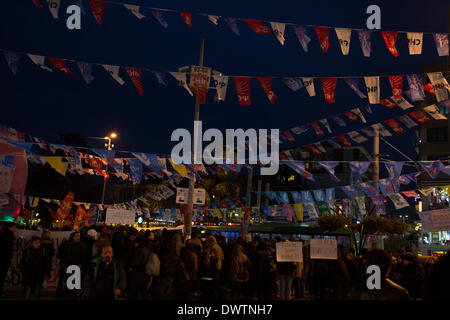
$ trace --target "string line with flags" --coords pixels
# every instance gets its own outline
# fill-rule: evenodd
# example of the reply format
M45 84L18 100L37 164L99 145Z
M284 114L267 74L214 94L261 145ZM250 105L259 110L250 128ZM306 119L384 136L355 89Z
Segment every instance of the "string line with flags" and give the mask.
M438 56L449 56L448 32L421 32L382 30L372 30L344 27L309 25L302 25L286 22L230 17L225 17L214 14L188 12L180 10L158 8L147 6L140 6L128 3L99 0L88 0L93 17L99 26L103 25L103 16L108 6L113 5L125 8L139 20L152 16L165 30L169 26L165 16L169 13L175 15L190 29L195 25L198 17L204 17L216 26L220 26L222 19L236 35L240 36L238 21L250 28L257 34L265 36L271 34L284 46L286 40L285 36L286 26L290 26L292 31L296 36L303 50L307 52L312 37L316 38L321 48L323 53L327 53L330 46L330 33L335 35L343 55L348 55L353 32L359 40L363 57L370 57L372 49L371 43L373 34L377 33L384 41L387 49L394 57L398 57L399 53L396 46L399 34L406 34L405 40L408 44L409 55L421 55L425 35L432 35ZM59 19L60 0L32 0L36 7L43 11L44 7L41 2L47 2L51 14L55 19ZM82 0L77 0L76 4L82 8L82 13L86 11ZM107 16L107 21L112 17Z

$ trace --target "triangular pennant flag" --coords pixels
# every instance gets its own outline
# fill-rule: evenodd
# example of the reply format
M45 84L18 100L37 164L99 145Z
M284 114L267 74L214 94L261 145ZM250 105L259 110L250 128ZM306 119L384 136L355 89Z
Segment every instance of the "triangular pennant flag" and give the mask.
M341 182L340 181L335 174L335 167L340 163L337 161L318 161L318 163L324 167L329 173L334 181L339 182Z
M355 181L359 179L359 177L367 171L371 163L372 162L364 161L352 161L348 163L351 170L351 179Z
M402 109L405 110L414 107L414 106L407 101L404 97L399 98L401 99L395 99L393 96L389 98L393 101L394 101L394 103ZM380 103L381 105L381 102Z
M92 148L91 150L98 154L103 159L107 161L105 164L107 163L109 166L114 167L115 167L114 159L115 155L115 151L114 150L100 149L96 148Z
M415 101L424 100L425 96L423 84L421 77L421 75L417 74L413 74L411 75L407 75L407 79L410 90L410 95L412 100Z
M273 104L277 96L271 89L272 79L271 77L256 77L256 78L263 88L270 102Z
M224 19L230 28L236 35L240 36L239 28L237 27L237 23L235 18L229 17L224 18Z
M412 55L418 55L422 54L422 53L423 33L414 33L408 32L407 35L409 50L409 54Z
M437 160L438 161L417 161L428 174L432 179L436 179L443 165L441 161Z
M448 34L434 34L434 38L437 50L439 56L448 56L449 54L449 43Z
M119 76L119 71L120 67L119 66L107 65L102 65L109 74L121 85L123 85L125 81Z
M394 57L398 57L399 54L396 48L397 32L398 31L381 31L382 33L383 38L389 51Z
M364 57L370 57L371 55L371 35L372 31L370 30L357 30L359 40L360 40L361 47L363 54Z
M234 75L233 79L235 84L238 100L240 105L251 105L250 93L251 85L251 78L249 77L235 77Z
M396 134L401 134L406 132L404 128L394 119L390 119L383 122L390 127Z
M283 80L283 81L286 85L288 87L293 91L297 91L303 88L303 83L300 78L291 78L285 77L281 79Z
M375 136L375 133L373 128L371 127L367 127L369 128L361 128L360 131L364 133L367 137L371 138Z
M52 15L55 19L59 19L58 14L60 6L60 0L46 0L50 11Z
M329 33L330 29L331 28L327 27L314 26L317 36L319 40L319 43L323 53L326 53L328 50L330 46L329 39Z
M397 182L396 182L387 178L385 179L376 180L384 197L387 197L389 193L390 194L396 192L398 192L399 187L400 188L398 180Z
M402 97L403 85L403 77L400 75L393 75L388 77L392 88L393 95L395 99L399 99Z
M357 188L356 190L353 186L347 185L349 186L341 186L341 190L346 194L348 198L353 199L355 199L359 194Z
M48 164L55 170L62 175L65 176L68 168L68 162L62 161L62 157L43 157Z
M335 28L335 31L341 47L342 54L344 55L348 55L350 46L351 34L351 29L345 28Z
M340 116L334 115L331 117L336 123L337 125L338 123L338 126L343 127L347 126L346 125L345 121L341 120L343 119L339 117Z
M400 193L392 193L387 195L390 198L394 205L397 210L400 209L404 208L409 206L409 204L403 197Z
M62 59L56 58L48 57L48 61L49 61L51 65L62 72L63 72L70 75L74 75L74 73L67 67L65 65L67 61L66 59Z
M320 123L327 128L328 132L331 133L331 129L326 118L319 120Z
M286 165L302 176L309 180L315 181L315 180L313 176L310 172L306 171L303 161L280 161L280 164L283 165L283 164Z
M210 83L210 79L211 69L202 67L195 66L191 66L190 79L193 89L196 95L196 98L199 104L206 104L206 97L208 89Z
M214 83L215 83L215 87L217 91L217 98L219 101L223 101L225 100L228 82L228 76L218 75L213 75Z
M359 108L354 108L356 109L353 109L350 111L360 117L364 124L365 122L366 124L366 120Z
M353 113L348 111L346 112L341 113L349 118L348 119L352 122L356 121L358 120L358 116L357 116Z
M304 147L306 148L315 154L321 154L321 151L314 145L305 145Z
M337 83L337 78L335 77L331 77L333 78L321 78L321 80L323 88L325 100L326 102L333 103L335 102L335 91Z
M407 115L403 115L397 118L397 119L403 123L408 129L410 129L418 125L418 124Z
M419 189L419 193L420 191L424 196L428 196L434 192L434 188L432 187L427 188Z
M326 141L333 147L336 148L341 148L341 145L337 142L336 142L334 138L330 139Z
M218 24L219 18L221 17L213 15L208 15L208 20L209 20L214 24L217 26Z
M314 146L319 150L324 153L326 153L326 149L324 148L320 142L316 142L315 144L314 142Z
M358 208L360 212L361 216L365 216L367 213L365 203L365 198L363 195L362 197L358 197L355 199L358 206Z
M166 86L167 86L164 79L165 77L165 73L163 72L156 71L152 71L153 74L157 80L159 84Z
M392 136L392 134L380 123L376 123L378 124L373 124L372 127L374 130L378 130L381 136L382 135L383 137L388 136Z
M143 169L141 161L137 159L132 158L128 158L130 159L127 159L130 170L132 183L134 184L138 184L141 182L142 178Z
M355 91L355 93L362 99L367 98L367 95L360 91L360 78L347 78L343 80Z
M405 191L401 191L401 193L407 197L418 198L420 198L420 195L414 190L409 190Z
M284 35L285 29L285 25L284 23L270 22L273 32L281 44L284 45L285 40Z
M15 75L17 74L20 56L20 55L14 52L4 51L3 52L4 56L6 61L12 73Z
M439 102L448 99L448 92L450 91L450 87L445 77L443 77L442 72L435 72L433 73L429 73L427 74L433 86L437 101Z
M243 19L244 22L258 34L270 34L271 32L269 27L267 26L262 25L260 21L256 20Z
M184 87L188 92L192 97L193 95L193 94L191 90L187 84L187 78L186 73L182 72L170 72L171 75L178 81L178 85Z
M43 6L40 2L40 0L32 0L33 2L36 6L37 7L42 10L45 8Z
M364 192L365 193L369 196L371 196L377 194L378 190L379 189L377 185L375 186L372 185L366 182L360 182L362 183L357 183L357 184Z
M430 118L426 116L423 112L419 110L416 110L409 113L410 117L411 116L420 123L423 123L431 120Z
M48 71L52 72L53 70L50 68L45 66L45 56L43 56L27 54L27 55L36 65L45 70Z
M103 16L106 4L106 2L101 0L89 0L89 3L93 14L96 21L98 25L102 25L102 16Z
M143 95L143 89L141 81L141 70L142 69L138 68L125 67L125 69L136 88L138 92L142 97Z
M315 95L314 78L302 78L303 83L306 89L310 97L316 96Z
M132 14L136 16L138 19L142 19L146 17L144 15L140 13L140 6L127 4L123 4L126 8L130 10Z
M308 129L306 125L303 125L303 126L291 128L291 130L294 134L299 135L304 133L307 132Z
M385 204L383 195L379 194L375 195L371 195L370 197L372 201L375 206L376 210L376 215L385 215L386 213Z
M384 163L389 176L389 179L393 181L397 186L399 182L399 178L401 174L402 169L404 164L403 162L389 161Z
M189 28L192 28L192 20L191 13L189 12L180 12L180 14L182 17L184 21Z
M318 122L315 121L310 123L311 127L313 127L313 128L315 132L318 137L324 136L325 134L318 123Z
M427 112L433 119L438 120L445 120L448 118L446 117L440 113L438 107L434 104L426 107L424 107L425 112Z
M94 78L92 74L92 65L84 62L77 62L77 66L78 66L83 77L87 84L90 84L94 79Z
M350 138L354 141L359 144L364 142L367 141L367 138L366 138L360 134L356 131L352 131L347 133Z
M365 82L370 104L378 104L380 101L379 79L379 76L374 76L370 77L364 77Z
M344 135L340 135L336 137L341 143L343 145L347 147L353 146L352 145L349 139Z
M152 13L153 17L165 28L167 28L168 27L168 23L165 21L163 12L157 10L153 10Z
M294 31L302 47L305 52L308 52L308 46L311 40L307 34L306 32L306 28L304 26L296 25L294 26L293 27Z

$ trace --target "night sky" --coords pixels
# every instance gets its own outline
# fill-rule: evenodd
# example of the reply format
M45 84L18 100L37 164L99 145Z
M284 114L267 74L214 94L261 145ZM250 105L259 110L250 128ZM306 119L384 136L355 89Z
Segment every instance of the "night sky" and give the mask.
M179 67L198 63L200 38L206 39L204 64L227 75L276 76L353 76L419 73L422 65L444 61L437 54L432 34L425 34L422 55L409 55L406 34L400 33L397 40L398 58L393 57L387 49L380 32L372 33L372 54L370 58L363 58L357 34L353 31L349 56L342 55L334 30L330 30L331 46L327 54L322 53L314 29L307 28L311 41L308 54L304 52L291 27L286 25L286 42L283 47L273 34L260 36L239 20L240 36L235 35L222 19L217 27L205 17L193 15L193 28L189 29L178 13L166 13L168 28L164 29L145 8L140 10L147 18L139 20L125 7L108 3L103 18L103 26L98 26L92 14L87 0L83 1L86 12L82 17L82 29L71 31L66 28L66 8L75 0L61 0L60 19L54 19L48 10L39 10L31 0L3 0L0 12L0 49L78 60L87 62L139 67L162 71L175 71ZM122 87L100 66L94 66L94 81L88 86L74 63L67 63L76 76L67 75L59 71L47 72L34 65L27 56L22 56L17 76L11 73L4 58L0 56L1 124L51 141L60 133L102 137L114 130L118 132L117 149L153 153L169 153L173 145L170 141L171 132L177 128L193 128L194 100L170 75L166 76L167 87L161 86L150 72L143 72L144 97L140 97L124 69L119 74L126 82ZM447 32L446 11L449 1L337 1L333 0L297 1L156 1L122 0L126 3L200 13L301 24L357 28L366 28L366 8L373 3L381 6L381 27L385 30L428 32ZM225 102L218 104L213 101L213 90L209 92L207 105L202 105L200 115L204 128L279 128L283 130L365 105L368 100L362 100L342 81L338 81L334 104L324 102L321 82L315 81L316 97L309 97L305 89L293 93L280 79L274 79L272 87L278 97L275 104L271 105L257 80L252 80L251 94L252 106L238 105L234 83L230 78ZM373 116L363 112L369 124L406 113L399 108L390 110L380 105L372 105ZM387 139L410 156L414 156L415 133L410 130L405 134ZM392 92L387 78L381 78L381 98L391 96ZM310 130L293 146L317 141L315 134ZM363 127L360 121L343 130L329 120L333 130L340 133ZM380 152L392 154L392 160L404 160L383 144Z

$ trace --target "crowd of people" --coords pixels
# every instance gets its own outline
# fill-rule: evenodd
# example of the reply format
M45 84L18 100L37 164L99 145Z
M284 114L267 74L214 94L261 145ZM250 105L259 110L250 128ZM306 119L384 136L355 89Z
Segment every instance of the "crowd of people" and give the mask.
M310 259L308 243L303 244L303 262L277 262L275 248L277 241L296 241L292 239L263 239L256 236L248 242L241 238L228 241L221 235L194 233L191 239L184 241L181 233L167 230L141 231L126 227L111 228L101 227L91 227L75 232L55 250L49 231L44 231L41 237L34 237L22 255L19 266L21 272L25 300L39 297L45 278L50 276L54 254L59 262L59 279L56 293L58 298L69 299L145 299L162 300L167 299L200 300L219 299L244 300L305 299L400 300L438 298L449 298L450 279L448 273L450 266L450 253L438 260L431 257L422 258L410 252L390 252L380 249L363 249L357 257L348 249L338 244L338 260ZM0 295L3 294L3 285L12 256L12 245L15 227L11 225L0 232ZM381 289L371 290L367 287L367 268L370 264L378 266L381 271ZM81 269L81 289L70 289L66 286L69 274L67 268L74 265Z

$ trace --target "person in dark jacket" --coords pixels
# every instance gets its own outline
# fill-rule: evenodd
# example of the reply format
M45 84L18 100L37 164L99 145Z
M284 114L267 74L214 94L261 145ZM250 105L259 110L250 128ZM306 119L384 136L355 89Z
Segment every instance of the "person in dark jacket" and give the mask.
M92 260L85 278L84 289L85 287L84 298L88 300L115 300L120 297L125 287L125 273L120 263L113 259L113 250L111 246L106 246L102 248L101 257L97 257Z
M137 236L134 242L134 247L129 266L129 280L128 295L129 299L141 299L145 298L149 280L149 276L145 272L145 267L149 257L150 251L147 245L146 239L143 234Z
M14 234L16 228L15 224L3 224L0 228L0 297L4 296L3 290L5 281L6 279L7 273L11 264L11 260L13 256L13 252Z
M43 231L42 236L41 243L41 247L46 258L46 269L44 275L43 273L40 282L38 296L42 295L41 294L42 287L46 276L48 279L51 278L51 274L53 265L53 259L55 252L54 245L52 240L50 231Z
M424 298L428 300L432 299L449 300L450 298L450 294L449 290L450 286L450 272L449 274L450 266L450 251L448 251L446 255L438 259L430 272L430 275L426 284L425 291L425 296Z
M22 256L19 266L22 274L22 281L24 288L24 299L28 300L36 297L39 291L42 279L46 273L47 267L47 259L41 246L41 239L37 237L33 237L31 241L31 246L27 247L25 251Z

